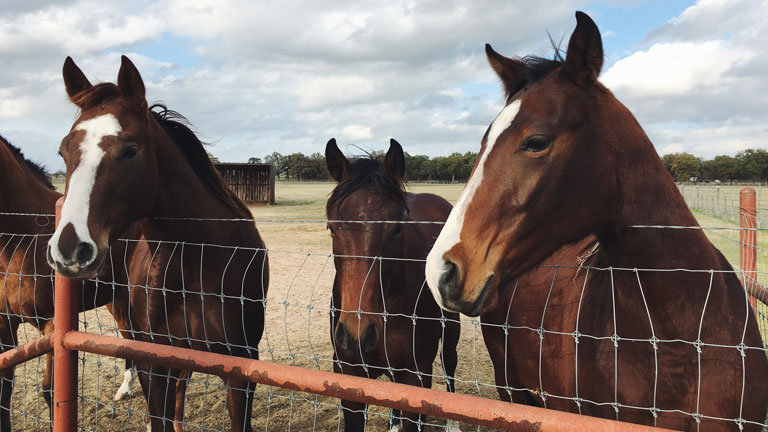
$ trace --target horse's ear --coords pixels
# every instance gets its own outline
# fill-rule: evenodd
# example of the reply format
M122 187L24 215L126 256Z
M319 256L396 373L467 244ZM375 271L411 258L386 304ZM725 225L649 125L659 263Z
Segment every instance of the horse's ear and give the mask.
M597 79L603 64L603 52L601 36L597 26L591 18L583 12L577 11L576 13L577 25L570 39L565 62L565 72L569 79L578 85L584 87L592 85Z
M147 106L145 95L145 86L137 68L135 66L124 54L121 58L121 66L118 75L118 86L125 97L135 100L145 107Z
M404 181L405 169L405 160L403 150L400 144L394 139L390 139L390 147L385 157L384 164L386 171L399 182Z
M74 98L77 94L92 87L92 85L81 70L75 63L69 55L65 60L62 72L67 93L70 99L73 103L78 104Z
M332 178L338 182L341 182L345 175L349 166L349 161L338 148L335 138L331 138L327 144L325 153L327 168Z
M518 60L508 58L500 54L493 49L490 44L486 44L485 48L489 64L500 78L507 94L511 96L511 93L520 90L514 88L517 76L522 71L524 67L523 63Z

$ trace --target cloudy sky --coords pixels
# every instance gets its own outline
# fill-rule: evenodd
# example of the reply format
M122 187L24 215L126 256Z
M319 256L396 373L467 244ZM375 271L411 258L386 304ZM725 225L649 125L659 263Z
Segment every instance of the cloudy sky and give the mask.
M209 150L223 161L240 161L277 151L284 154L322 152L328 139L335 136L345 152L356 153L349 143L372 149L386 149L390 136L399 140L410 154L440 155L479 149L480 138L503 104L500 87L484 56L484 42L506 55L553 55L547 32L564 46L575 25L574 10L590 13L602 32L606 58L601 80L634 112L661 154L685 151L707 158L751 148L768 148L768 0L536 0L403 0L278 1L214 0L136 0L3 0L0 16L0 133L53 171L64 166L55 155L60 141L78 114L66 97L60 71L66 56L70 54L92 82L116 80L121 54L128 54L144 76L149 102L160 101L187 116L203 139L213 144Z

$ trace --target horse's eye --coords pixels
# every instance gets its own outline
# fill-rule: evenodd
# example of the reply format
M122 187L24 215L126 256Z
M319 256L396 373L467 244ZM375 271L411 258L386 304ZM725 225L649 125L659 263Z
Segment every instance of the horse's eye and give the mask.
M549 138L541 136L534 136L525 140L520 147L520 151L533 152L540 152L544 150L549 147L552 141Z
M131 146L124 148L121 152L119 159L124 160L131 160L136 159L138 151L138 147L136 146Z

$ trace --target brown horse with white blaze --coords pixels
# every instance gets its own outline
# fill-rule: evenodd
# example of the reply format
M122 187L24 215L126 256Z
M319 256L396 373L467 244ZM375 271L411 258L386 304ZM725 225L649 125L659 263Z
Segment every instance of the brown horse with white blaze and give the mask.
M539 330L511 333L504 359L497 348L491 351L496 366L507 363L517 386L529 389L534 402L551 408L683 430L759 430L765 421L768 398L768 363L753 311L731 266L703 234L651 143L631 113L597 80L603 61L601 35L589 16L576 12L577 26L571 37L565 59L507 58L486 47L489 63L501 79L507 94L506 106L489 127L471 177L427 259L426 274L429 287L442 307L496 322L509 322ZM650 225L693 227L689 229L643 228ZM571 266L535 269L541 263ZM590 266L577 271L572 267L585 260ZM589 252L592 235L599 242L597 248Z
M448 215L452 205L437 195L407 193L404 189L405 160L401 145L393 139L383 161L364 157L350 162L337 147L335 139L331 139L326 146L326 159L329 172L338 183L327 202L328 229L331 233L336 271L332 293L331 338L334 345L334 371L342 373L373 378L386 375L395 382L431 388L432 366L442 339L441 358L449 391L454 391L453 379L457 363L457 345L460 333L458 313L443 313L424 284L424 260L441 228L440 224L408 223L413 221L442 222ZM345 431L360 431L365 429L365 404L343 400ZM400 413L394 410L390 430L419 430L424 417L416 413Z
M67 189L60 223L49 244L49 264L67 277L82 278L90 276L107 261L128 263L128 289L118 288L112 310L124 337L145 341L258 359L258 345L264 329L264 302L268 285L267 254L262 240L252 221L251 212L227 187L212 164L201 142L178 114L158 105L148 107L143 80L130 60L123 55L117 83L92 84L69 57L64 63L63 74L69 99L80 108L80 114L59 150L67 166ZM184 388L183 371L137 362L138 373L147 402L153 431L180 429L183 412L176 411L176 391ZM245 380L227 379L227 405L233 431L250 431L254 384ZM110 246L127 243L124 256L110 256ZM128 229L142 237L130 236L128 240L119 239Z

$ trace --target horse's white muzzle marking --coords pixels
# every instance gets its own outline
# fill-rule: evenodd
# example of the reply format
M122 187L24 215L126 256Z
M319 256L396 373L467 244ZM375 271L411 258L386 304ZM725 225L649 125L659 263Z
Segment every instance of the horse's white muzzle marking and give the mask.
M444 257L446 253L456 246L461 240L461 233L463 229L467 210L484 178L484 170L489 155L492 151L500 135L509 128L519 112L521 102L519 98L506 106L491 124L484 150L474 172L450 214L426 260L425 274L427 283L437 303L445 309L445 303L440 290L440 282L446 272L451 271L451 265L447 263Z

